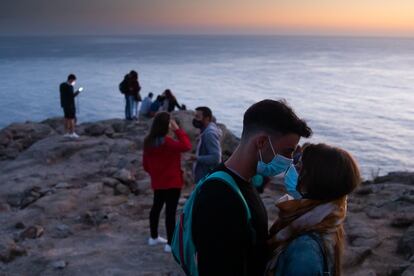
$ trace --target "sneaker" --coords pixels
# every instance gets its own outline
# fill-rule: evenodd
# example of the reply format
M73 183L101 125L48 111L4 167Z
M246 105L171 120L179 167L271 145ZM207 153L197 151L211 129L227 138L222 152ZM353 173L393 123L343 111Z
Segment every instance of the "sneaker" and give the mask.
M163 244L167 243L167 240L161 237L157 237L156 239L150 238L149 237L148 244L149 245L151 246L159 244Z
M74 132L72 134L71 133L69 137L71 138L78 139L80 136Z
M164 248L164 252L169 253L171 253L171 246L167 244L166 244Z
M71 136L71 134L67 133L66 133L62 136L66 138L72 137Z

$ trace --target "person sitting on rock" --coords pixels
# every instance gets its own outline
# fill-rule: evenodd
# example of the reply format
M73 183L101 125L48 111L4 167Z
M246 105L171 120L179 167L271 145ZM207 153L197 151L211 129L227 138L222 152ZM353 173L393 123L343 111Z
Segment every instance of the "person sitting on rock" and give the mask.
M155 116L160 110L163 105L164 97L162 95L158 95L155 101L151 104L150 108L149 117L151 118Z
M180 105L170 89L166 89L163 94L163 99L164 97L162 109L164 111L170 112L174 111L176 107L180 110L184 110L185 106Z
M75 133L76 119L76 115L75 98L80 92L78 91L74 92L74 86L76 81L76 77L74 74L70 74L67 79L67 81L60 84L60 98L61 106L64 112L64 128L65 132L64 136L71 138L79 138L79 135Z
M147 97L145 97L141 104L140 112L140 116L147 117L149 117L151 107L152 103L153 94L154 93L150 92Z
M292 164L285 176L285 184L294 186L300 195L296 199L286 196L279 200L276 206L279 210L278 217L270 230L270 238L269 242L272 252L272 256L267 267L267 275L341 275L342 255L344 240L343 224L347 210L347 197L359 184L361 180L358 166L350 154L342 149L322 144L305 146L301 161L299 176Z
M166 252L171 252L171 243L175 225L176 211L182 187L184 183L183 178L183 173L181 167L181 153L191 150L192 146L188 136L177 124L175 120L171 118L170 114L166 112L160 112L155 117L149 133L144 140L143 166L145 171L148 172L151 178L151 184L154 194L153 205L150 212L150 228L151 236L148 241L148 245L155 245L161 243L166 243L164 250ZM166 223L167 241L158 235L158 226L160 213L165 202L166 206ZM173 139L168 133L175 133L177 140Z

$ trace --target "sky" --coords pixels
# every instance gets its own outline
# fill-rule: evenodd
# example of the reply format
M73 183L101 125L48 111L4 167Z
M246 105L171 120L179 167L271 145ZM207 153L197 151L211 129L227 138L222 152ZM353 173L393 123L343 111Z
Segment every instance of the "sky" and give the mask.
M203 0L45 0L0 0L0 35L31 34L134 34L170 33L175 34L183 33L200 34L244 34L330 34L337 35L346 34L357 35L414 36L414 0Z

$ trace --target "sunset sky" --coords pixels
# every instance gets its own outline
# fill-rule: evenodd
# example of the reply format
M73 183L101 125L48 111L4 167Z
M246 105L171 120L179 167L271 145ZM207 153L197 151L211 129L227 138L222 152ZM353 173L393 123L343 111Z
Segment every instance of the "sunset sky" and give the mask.
M109 34L173 33L248 33L271 34L337 34L414 36L414 0L211 0L205 1L193 0L58 0L0 0L0 34L86 34L90 33Z

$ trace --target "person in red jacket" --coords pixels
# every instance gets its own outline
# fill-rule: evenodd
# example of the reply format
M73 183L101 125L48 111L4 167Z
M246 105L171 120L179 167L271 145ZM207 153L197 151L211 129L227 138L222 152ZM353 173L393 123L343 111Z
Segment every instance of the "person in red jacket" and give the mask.
M164 250L166 252L171 252L171 242L175 225L176 211L183 183L183 173L181 167L181 153L189 151L192 147L189 137L177 124L175 120L171 118L170 114L166 112L160 112L155 117L149 133L146 137L144 141L143 166L145 171L148 172L151 178L151 185L154 192L154 196L153 205L150 212L150 226L151 236L148 242L149 245L155 245L161 243L166 243ZM165 221L167 234L167 240L158 236L158 226L160 213L165 202L166 206L166 217ZM173 139L168 133L174 132L177 140Z

